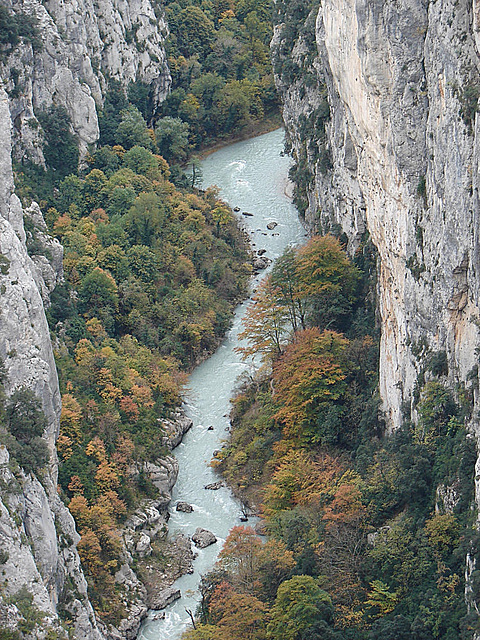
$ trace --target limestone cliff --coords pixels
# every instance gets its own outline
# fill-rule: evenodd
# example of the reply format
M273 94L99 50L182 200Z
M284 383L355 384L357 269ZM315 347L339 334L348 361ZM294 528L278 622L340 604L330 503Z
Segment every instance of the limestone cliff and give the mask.
M48 469L32 474L24 474L4 446L0 447L0 628L19 629L27 637L43 638L54 632L58 638L71 636L77 639L99 640L103 637L87 595L87 585L76 548L79 539L73 519L57 494L57 468L55 443L58 432L61 403L57 376L44 308L50 293L62 276L62 247L47 234L41 211L35 202L25 212L14 190L12 158L44 164L42 130L36 117L53 105L66 108L81 155L99 138L98 113L111 79L116 80L126 88L130 82L141 82L150 87L153 108L163 100L169 88L170 80L163 44L166 28L162 12L147 0L93 2L86 0L72 2L28 0L1 1L1 32L0 49L0 357L6 366L6 395L23 386L33 390L41 401L48 423L44 436L49 448L50 462ZM139 613L130 608L131 616L119 630L109 630L116 637L132 637L146 611L145 606Z
M86 152L88 145L96 142L99 135L97 110L101 105L110 80L115 80L125 87L131 82L140 81L149 86L154 109L165 97L171 83L163 44L167 29L162 12L148 0L99 0L76 0L70 3L59 0L2 0L1 4L18 19L31 19L36 28L34 35L21 37L15 45L3 45L0 57L0 77L4 82L9 98L11 115L14 126L14 154L18 160L28 158L38 163L43 162L41 129L36 116L53 104L65 107L70 118L73 131L78 141L81 154Z
M476 406L477 358L475 351L479 344L479 256L478 252L479 126L478 116L480 32L478 3L441 1L327 0L300 4L278 0L277 23L272 48L277 82L284 99L284 116L297 165L297 197L310 224L326 231L339 224L354 249L367 229L380 254L378 291L382 333L381 342L380 386L384 409L390 429L400 425L404 413L414 410L414 396L425 370L425 363L432 354L446 352L450 386L466 385Z
M0 263L0 299L1 303L0 356L5 365L7 394L24 385L32 389L41 400L48 422L44 436L49 445L51 462L49 468L36 477L32 474L27 475L13 465L4 446L0 447L0 558L1 568L0 591L0 627L29 630L33 637L44 638L51 628L61 637L68 637L57 613L62 609L67 615L75 638L102 639L87 594L87 585L81 569L76 544L79 539L72 517L58 496L56 488L57 474L55 443L59 423L60 399L57 376L41 292L50 287L26 251L22 206L14 193L11 163L11 121L6 92L0 90ZM54 278L54 269L42 269ZM61 248L57 245L53 247L61 256Z

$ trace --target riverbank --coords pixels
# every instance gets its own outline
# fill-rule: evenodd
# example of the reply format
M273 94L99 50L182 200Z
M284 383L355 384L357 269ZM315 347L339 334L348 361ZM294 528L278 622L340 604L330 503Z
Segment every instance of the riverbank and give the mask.
M200 147L196 155L201 161L221 149L236 143L252 139L271 132L283 127L283 121L280 111L278 114L274 114L259 121L252 122L249 126L243 129L238 135L232 136L221 140L217 140L215 143Z

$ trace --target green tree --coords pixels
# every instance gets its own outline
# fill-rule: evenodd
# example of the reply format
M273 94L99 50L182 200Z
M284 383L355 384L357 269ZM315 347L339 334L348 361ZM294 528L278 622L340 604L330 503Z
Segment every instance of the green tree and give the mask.
M326 623L325 628L328 633L328 625L333 619L333 607L331 599L327 593L320 588L314 578L304 575L299 575L283 582L278 589L276 600L271 610L271 620L267 627L267 640L300 640L312 637L308 630L314 630L320 623Z
M81 311L85 313L87 317L97 317L101 320L108 331L113 330L113 318L118 308L118 288L112 276L102 269L98 267L84 278L79 293L79 306Z
M121 120L117 128L115 138L117 144L121 144L125 149L130 149L137 145L148 149L152 149L153 143L148 131L146 123L140 111L135 106L131 106L121 111Z
M446 434L450 428L454 432L459 425L457 420L455 420L458 410L450 390L446 389L440 382L432 381L426 384L422 391L418 407L418 423L415 429L415 435L418 442L429 445L433 443L438 437Z
M15 391L10 397L7 402L6 409L6 420L10 433L18 440L26 443L30 442L33 438L42 436L47 425L47 421L42 409L40 401L32 390L24 386Z
M148 193L141 193L136 199L133 205L123 220L124 227L133 244L143 244L148 246L152 245L157 237L161 235L165 220L165 210L161 200L154 192Z
M158 161L150 151L143 147L136 145L126 152L123 158L124 165L133 171L137 174L146 175L151 170L158 169Z
M213 22L207 16L201 8L197 6L188 6L180 11L177 22L178 38L177 44L181 52L187 56L192 56L196 54L202 56L206 55L214 39L215 31Z
M189 133L189 126L180 119L167 116L158 121L155 128L155 135L159 153L170 163L177 163L185 161L188 155L189 143L188 135Z
M49 109L38 115L38 119L44 131L46 144L43 150L46 163L50 167L56 171L60 178L75 172L78 168L78 162L79 154L77 141L71 130L71 121L67 111L63 106L56 105L52 105Z

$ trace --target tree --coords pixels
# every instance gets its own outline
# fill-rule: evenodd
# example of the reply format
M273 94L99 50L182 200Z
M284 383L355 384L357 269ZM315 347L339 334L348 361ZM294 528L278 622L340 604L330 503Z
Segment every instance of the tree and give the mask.
M296 266L297 262L297 251L291 247L288 247L276 262L272 270L271 278L272 284L277 292L279 303L288 308L289 320L293 331L306 328L306 299L301 295Z
M315 457L304 449L296 449L290 447L277 464L270 483L265 489L264 512L270 518L274 517L279 511L291 509L298 505L314 505L318 508L331 500L335 492L338 481L342 475L342 467L339 460L327 454L320 455Z
M220 235L220 228L227 225L228 223L232 221L232 215L228 207L218 202L218 205L212 210L211 215L213 220L216 224L216 234L218 238Z
M258 563L258 555L262 545L261 541L254 531L252 527L235 526L228 535L219 557L219 566L232 575L235 585L242 591L252 592L255 588L256 574Z
M180 48L182 53L188 57L197 54L204 56L208 51L214 38L215 31L213 23L199 7L195 6L188 6L181 10L177 20L178 38L177 44Z
M189 126L180 119L167 116L159 120L155 127L155 135L159 153L170 163L180 163L186 160L189 148Z
M78 166L78 160L79 156L77 140L71 131L71 121L67 111L63 106L57 105L51 105L49 109L38 115L38 119L44 131L46 144L43 150L47 165L54 169L58 174L62 178L77 171Z
M137 174L147 175L149 171L158 169L158 163L156 157L147 149L141 146L136 145L124 154L123 161L124 165L129 168Z
M112 314L118 309L118 288L112 276L102 269L98 267L84 278L79 294L79 298L81 309L87 312L89 317L101 317L102 311Z
M247 309L243 322L244 328L239 335L239 340L247 340L248 346L241 346L237 349L245 358L258 353L266 360L273 360L281 354L284 346L285 332L288 316L288 311L286 307L278 303L277 291L271 282L271 278L267 277L259 286L252 303Z
M40 401L32 390L23 386L13 392L7 402L5 416L10 433L19 441L23 443L30 443L34 438L42 436L47 425L47 419L42 409Z
M325 329L334 326L338 326L346 317L351 308L354 299L359 276L359 271L349 260L340 243L336 238L330 235L314 237L299 250L297 255L296 270L299 283L297 295L308 305L311 321L321 328Z
M133 244L152 246L156 238L161 235L165 219L165 210L161 199L153 192L148 193L142 192L136 199L133 205L123 220L124 226Z
M314 629L318 624L323 622L329 624L333 617L333 606L329 595L319 587L317 582L311 576L299 575L287 580L280 585L274 605L271 611L271 620L267 627L267 640L300 640L311 637L308 633L309 629Z
M82 208L85 213L90 213L95 209L102 206L105 195L104 195L103 190L107 183L107 178L103 172L98 169L93 169L86 177L82 189L82 195L83 199Z
M210 612L216 623L217 630L213 638L228 638L228 640L265 640L266 605L253 595L241 593L236 593L230 585L224 582L216 588L210 602Z
M116 131L115 142L121 145L127 150L137 145L148 149L152 149L152 139L149 134L145 120L139 110L136 107L130 106L120 112L121 120Z
M455 420L458 410L450 390L446 389L440 382L432 381L426 384L422 391L418 407L418 423L415 429L415 435L417 442L428 445L432 445L438 437L446 434L450 428L454 432L459 425L458 421Z
M275 395L280 407L275 417L284 427L285 436L302 445L321 442L334 442L342 425L334 422L332 427L326 420L324 424L318 419L319 411L341 400L346 390L346 365L344 355L348 342L342 335L331 331L320 332L316 327L296 334L292 343L286 348L285 353L274 363L273 379L275 387ZM328 415L323 410L323 416Z

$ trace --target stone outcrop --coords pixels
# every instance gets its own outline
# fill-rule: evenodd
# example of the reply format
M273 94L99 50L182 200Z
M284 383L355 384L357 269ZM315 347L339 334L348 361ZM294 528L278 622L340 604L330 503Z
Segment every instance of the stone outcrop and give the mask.
M38 27L38 35L33 43L23 39L9 56L3 57L0 63L0 74L9 95L11 116L14 123L14 149L16 158L23 160L27 157L38 163L43 163L41 130L38 126L37 115L54 104L64 106L71 120L72 132L77 137L82 155L86 153L89 144L95 143L99 134L97 110L102 104L110 80L115 80L125 87L131 82L142 82L149 86L153 107L158 106L166 96L171 82L164 49L164 40L167 30L162 10L149 0L136 0L127 3L120 0L77 0L67 3L56 0L2 0L1 4L17 15L25 14L34 18Z
M180 410L176 410L171 419L163 419L159 422L165 433L162 444L170 450L174 449L181 442L184 435L193 425L193 421Z
M201 549L216 543L217 539L213 533L209 531L199 527L192 536L192 540L197 547Z
M41 400L48 421L44 436L50 451L50 466L41 476L41 481L31 474L27 475L13 465L5 448L0 447L0 472L2 489L0 493L0 556L2 567L2 588L0 596L0 627L14 629L22 618L21 611L10 604L22 593L43 616L34 629L35 637L44 638L50 629L58 631L58 638L64 637L57 611L64 608L71 620L74 637L80 639L99 640L103 637L97 626L93 610L87 596L87 587L76 548L79 539L72 517L57 495L57 470L55 444L59 426L60 396L49 331L44 311L42 293L50 290L58 268L54 259L50 269L38 268L27 252L22 206L14 193L11 160L11 121L6 92L0 88L0 299L1 303L0 354L6 370L6 390L8 394L24 385L32 389ZM30 211L37 225L43 226L35 208ZM60 260L61 250L53 242L53 252Z
M289 2L279 4L272 50L277 85L282 95L289 144L297 164L292 174L296 179L295 197L312 229L343 234L353 254L367 234L378 251L378 309L381 326L380 365L380 391L388 430L397 429L406 417L415 421L418 392L433 373L427 369L430 358L441 356L446 362L440 374L443 383L468 398L471 412L468 427L478 446L480 434L478 419L478 348L480 343L479 208L480 119L478 115L480 88L480 2L400 0L394 3L377 0L317 0L302 5L304 13L289 14ZM437 505L448 513L457 498L456 486L440 486L437 495ZM467 556L467 578L477 566L474 557ZM476 471L476 502L480 505L479 458ZM478 611L467 579L468 605Z
M155 610L161 610L165 608L181 597L181 593L179 589L173 586L170 586L151 597L150 602L150 607Z
M435 352L446 352L451 386L461 381L470 387L475 363L475 348L479 345L478 208L479 125L477 111L479 79L478 3L402 1L393 5L377 0L365 4L356 0L307 2L304 16L295 29L290 15L279 15L272 47L277 84L284 99L284 116L300 182L307 187L296 189L296 196L310 225L322 231L339 230L348 238L350 250L354 251L367 231L379 254L378 305L381 321L380 389L388 427L394 429L401 425L403 412L414 412L414 388L427 359Z

